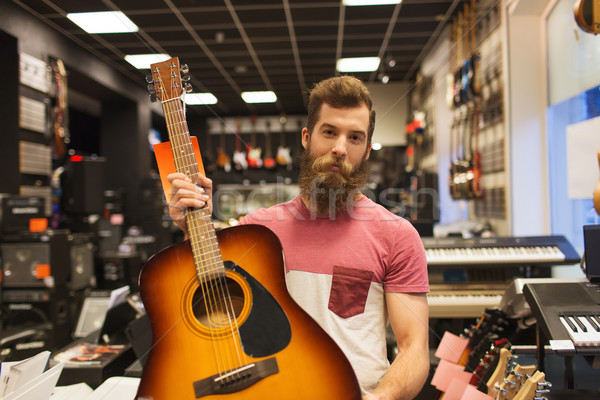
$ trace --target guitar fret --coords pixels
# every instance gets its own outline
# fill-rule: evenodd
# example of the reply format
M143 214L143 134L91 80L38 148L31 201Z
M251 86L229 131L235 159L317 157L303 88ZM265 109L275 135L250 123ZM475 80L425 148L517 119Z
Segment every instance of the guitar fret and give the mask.
M213 225L210 213L205 209L189 210L186 216L194 260L199 280L213 273L224 274L225 270ZM176 170L184 173L191 178L196 178L199 172L194 151L185 119L181 117L185 115L180 99L176 98L162 103Z

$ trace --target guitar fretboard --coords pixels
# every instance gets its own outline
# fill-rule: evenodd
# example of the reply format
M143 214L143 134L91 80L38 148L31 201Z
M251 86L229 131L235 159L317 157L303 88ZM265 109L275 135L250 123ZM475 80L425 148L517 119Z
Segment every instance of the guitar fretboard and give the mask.
M198 278L203 280L222 276L226 273L208 206L201 209L187 210L186 219ZM200 172L189 133L182 102L179 98L176 98L162 102L163 109L175 164L176 171L187 175L195 183Z

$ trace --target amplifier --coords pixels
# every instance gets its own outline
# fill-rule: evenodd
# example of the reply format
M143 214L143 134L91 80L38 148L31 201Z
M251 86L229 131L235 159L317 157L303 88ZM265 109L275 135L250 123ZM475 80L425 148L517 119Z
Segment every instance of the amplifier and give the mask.
M65 170L62 176L63 196L63 202L62 206L66 213L78 215L103 214L104 210L104 192L106 159L103 157L84 157L79 161L72 161L66 165Z
M73 290L78 290L90 287L95 286L94 255L94 246L91 240L91 235L83 233L74 233L69 236L70 254L70 264L68 284L69 288Z
M49 332L48 345L55 348L62 346L71 341L72 322L72 318L70 314L70 309L72 301L66 288L62 289L7 289L3 290L2 299L4 306L7 310L6 321L5 320L6 328L13 328L33 326L38 326L41 324L48 324L52 326Z
M20 196L7 194L7 195L0 195L1 203L0 219L1 231L8 234L22 232L28 232L30 219L35 218L45 218L45 199L41 197Z
M95 285L94 257L94 247L91 241L91 235L83 233L71 233L66 230L4 236L4 242L0 246L3 263L4 288L28 288L66 286L72 290L79 290Z
M69 236L68 231L48 231L43 232L4 236L0 248L2 258L3 284L4 288L35 288L46 287L50 288L66 284L70 274L70 267Z

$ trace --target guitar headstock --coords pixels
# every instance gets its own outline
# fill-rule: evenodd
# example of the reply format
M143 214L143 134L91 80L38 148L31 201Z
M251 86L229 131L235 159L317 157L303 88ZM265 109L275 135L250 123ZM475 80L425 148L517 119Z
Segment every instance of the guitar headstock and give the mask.
M188 74L189 70L187 65L180 66L179 57L174 57L165 61L157 63L151 64L151 76L147 77L148 87L152 101L159 100L163 102L181 97L183 93L191 91L191 86L188 81L190 79Z
M527 366L516 365L514 369L509 372L507 376L497 389L500 394L499 398L509 400L515 399L515 396L520 393L523 385L529 377L533 375L536 370L536 365L525 365Z
M533 400L542 398L546 398L539 395L547 393L551 390L549 390L552 386L550 382L545 381L545 373L537 371L530 377L529 377L523 386L514 399L517 400Z

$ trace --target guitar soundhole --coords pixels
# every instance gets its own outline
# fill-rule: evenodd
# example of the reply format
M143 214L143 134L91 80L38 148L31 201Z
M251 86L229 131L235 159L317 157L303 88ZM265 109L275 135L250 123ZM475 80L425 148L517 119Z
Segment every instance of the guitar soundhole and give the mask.
M206 327L212 329L217 329L227 327L233 324L243 310L244 304L244 295L243 290L239 284L234 280L227 277L203 283L195 292L192 298L192 307L194 315L199 322Z

